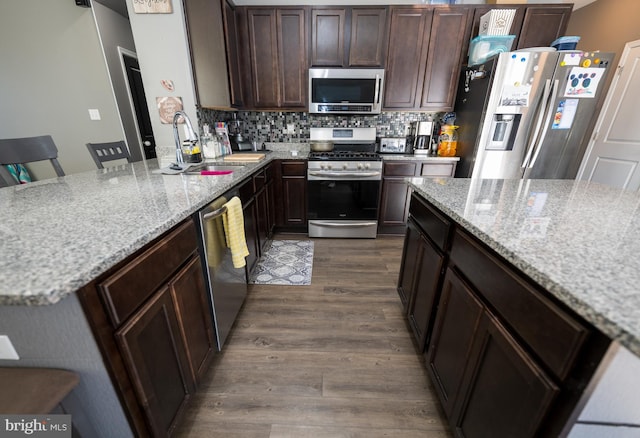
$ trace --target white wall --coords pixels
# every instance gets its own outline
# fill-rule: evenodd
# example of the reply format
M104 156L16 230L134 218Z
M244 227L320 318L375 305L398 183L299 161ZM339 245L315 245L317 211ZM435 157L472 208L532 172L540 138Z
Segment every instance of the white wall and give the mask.
M135 53L135 46L129 20L121 15L99 3L94 1L92 7L107 67L111 81L118 111L124 132L124 136L117 137L113 133L110 137L96 138L90 142L108 142L124 140L129 148L133 161L141 160L144 156L140 139L136 125L135 116L131 104L127 84L121 63L121 57L118 51L118 46Z
M7 335L20 356L19 360L0 360L0 366L9 367L48 367L72 370L79 375L79 385L72 391L73 397L65 401L64 406L72 416L74 423L83 437L107 438L116 437L129 438L133 435L118 398L76 294L72 294L54 305L32 306L0 306L0 334Z
M105 138L122 137L123 133L101 50L92 11L75 5L72 0L1 0L0 5L0 112L0 138L14 138L51 134L59 150L59 161L67 174L94 169L95 165L84 145L95 138ZM54 177L55 173L48 162L43 162L31 167L32 172L37 179ZM90 121L88 112L90 108L99 109L102 121Z
M156 144L158 158L164 155L172 154L175 149L172 125L161 123L156 104L156 97L174 96L182 98L184 108L196 129L197 119L195 91L192 77L191 66L186 29L181 1L173 1L173 14L137 14L133 12L131 1L127 3L128 12L139 61ZM162 80L171 80L174 84L174 91L168 91L160 85ZM184 138L184 132L180 126L179 135Z

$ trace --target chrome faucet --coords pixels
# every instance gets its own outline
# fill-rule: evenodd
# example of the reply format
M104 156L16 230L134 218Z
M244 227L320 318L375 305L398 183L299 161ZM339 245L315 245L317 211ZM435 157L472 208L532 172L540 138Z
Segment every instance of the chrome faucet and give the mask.
M184 160L182 154L181 142L180 140L178 126L178 121L181 116L184 117L185 122L188 128L191 133L196 136L195 140L198 141L197 135L187 114L183 111L176 111L173 117L173 128L174 136L176 147L176 159L178 164L184 164Z

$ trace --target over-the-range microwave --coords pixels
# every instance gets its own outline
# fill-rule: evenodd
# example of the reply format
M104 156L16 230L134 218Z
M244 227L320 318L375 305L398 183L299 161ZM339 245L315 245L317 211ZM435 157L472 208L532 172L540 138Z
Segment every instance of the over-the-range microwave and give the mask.
M381 113L384 78L384 69L363 68L359 69L333 68L309 68L309 112L324 114L377 114Z

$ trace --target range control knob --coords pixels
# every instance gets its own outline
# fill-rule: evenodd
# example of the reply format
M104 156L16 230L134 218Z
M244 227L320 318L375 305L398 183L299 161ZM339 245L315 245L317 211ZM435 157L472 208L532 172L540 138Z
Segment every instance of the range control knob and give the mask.
M327 164L327 169L330 170L332 169L332 165L331 164Z
M363 164L362 163L358 163L357 165L357 169L360 170L364 169L363 168Z
M345 170L347 170L348 166L346 163L342 165L342 169Z
M371 168L371 167L370 163L366 163L365 166L365 167L367 170Z

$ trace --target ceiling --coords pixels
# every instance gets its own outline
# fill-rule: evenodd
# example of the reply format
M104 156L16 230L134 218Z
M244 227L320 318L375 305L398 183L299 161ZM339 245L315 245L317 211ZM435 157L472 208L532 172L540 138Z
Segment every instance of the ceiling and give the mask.
M366 4L414 3L429 3L429 0L400 0L391 2L388 0L365 0L364 2L351 0L344 1L336 0L331 1L313 0L296 1L295 4L344 4L346 5L359 3ZM124 17L128 17L126 2L128 0L94 0L115 11ZM262 4L266 5L285 4L291 4L291 1L277 0L235 0L233 4L240 5L257 5ZM597 0L545 0L543 1L529 1L529 3L574 3L574 10L581 8ZM482 3L481 1L475 0L459 0L458 3Z

